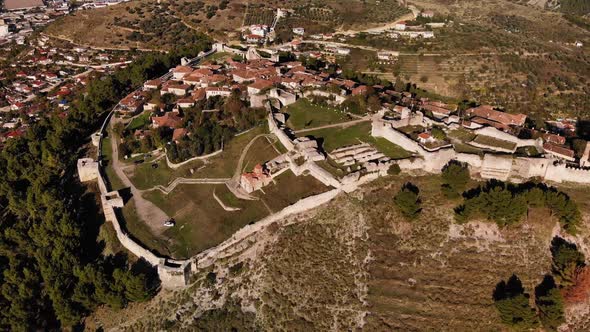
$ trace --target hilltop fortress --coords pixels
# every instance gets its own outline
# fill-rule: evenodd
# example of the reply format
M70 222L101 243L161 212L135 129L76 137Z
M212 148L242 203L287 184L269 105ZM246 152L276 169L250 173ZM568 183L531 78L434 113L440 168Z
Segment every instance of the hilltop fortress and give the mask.
M457 109L443 103L420 99L407 92L402 93L377 86L368 86L328 74L308 70L299 63L284 64L283 73L271 62L259 60L254 48L248 53L216 44L216 48L203 56L219 51L239 53L263 66L254 72L270 76L275 82L263 87L254 83L249 85L242 95L253 105L266 107L268 131L278 138L286 152L271 160L256 166L253 172L243 173L234 187L247 195L268 185L275 177L290 169L295 176L310 175L331 189L323 193L305 198L263 219L245 226L222 243L186 260L177 260L157 255L136 241L122 228L116 213L125 203L117 191L108 191L103 166L100 160L102 139L113 112L107 118L99 133L93 135L93 142L98 146L97 161L87 157L78 161L78 173L81 181L98 181L105 219L113 224L118 240L130 252L156 267L163 287L168 288L184 287L190 283L191 276L214 263L217 258L228 256L249 237L268 226L290 215L306 211L324 204L343 192L352 192L363 184L388 174L391 167L397 164L402 172L423 173L439 173L449 161L455 160L468 164L472 177L520 182L533 178L560 183L567 182L590 184L590 169L586 168L590 155L590 143L586 147L583 157L576 164L573 152L564 146L565 137L545 132L522 138L512 133L517 128L524 129L525 116L500 112L487 105L468 109L461 117L456 115ZM282 108L295 102L299 97L306 96L325 98L327 103L338 106L349 96L366 94L369 89L382 100L380 110L373 114L367 114L349 122L371 122L371 136L383 138L409 152L409 158L392 159L367 142L361 142L327 151L313 137L299 136L287 126L285 114L281 113ZM247 70L237 70L242 67L248 69L247 65L233 61L233 75L227 74L224 80L239 82L256 79L259 83L264 81ZM194 70L186 66L179 66L155 82L155 86L170 89L171 85L165 85L161 82L175 75L184 77L182 71ZM197 98L209 98L208 92L232 93L229 88L207 86ZM338 165L340 173L329 172L321 163L328 161ZM206 72L205 76L212 78L219 74ZM184 96L189 88L183 87L180 94ZM149 80L143 89L152 89Z

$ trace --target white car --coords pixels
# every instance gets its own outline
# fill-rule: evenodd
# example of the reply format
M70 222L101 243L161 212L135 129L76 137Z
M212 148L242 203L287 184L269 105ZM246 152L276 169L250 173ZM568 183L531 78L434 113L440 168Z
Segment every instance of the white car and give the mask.
M164 222L164 226L168 227L172 227L175 226L175 222L174 219L169 219L171 220L168 220Z

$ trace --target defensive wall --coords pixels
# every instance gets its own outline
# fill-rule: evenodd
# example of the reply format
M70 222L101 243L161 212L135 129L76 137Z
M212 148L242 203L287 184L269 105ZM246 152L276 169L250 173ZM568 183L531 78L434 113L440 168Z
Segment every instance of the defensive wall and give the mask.
M427 151L414 141L395 129L389 122L380 120L375 118L372 123L372 135L376 137L382 137L410 152L416 153L415 157L396 161L402 171L422 170L431 173L440 173L443 167L451 160L456 160L468 164L472 173L479 173L482 178L492 179L520 181L532 178L537 178L558 183L567 182L586 184L590 184L590 169L569 166L557 159L549 157L534 158L526 157L515 157L509 154L501 155L486 153L482 156L476 154L458 153L452 148L444 149L434 152ZM539 140L523 140L515 138L520 141L515 143L528 146L533 145L537 147ZM491 130L475 131L488 136L496 135L495 138L504 139L505 135L500 135Z

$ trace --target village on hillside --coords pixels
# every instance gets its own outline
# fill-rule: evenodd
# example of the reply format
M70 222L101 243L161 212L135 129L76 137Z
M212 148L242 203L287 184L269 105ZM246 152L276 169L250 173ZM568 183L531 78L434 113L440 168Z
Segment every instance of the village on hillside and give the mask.
M164 286L175 287L185 285L191 272L196 270L202 255L235 234L245 233L281 216L310 209L331 199L341 192L353 192L360 185L386 175L404 172L411 174L438 173L452 160L468 165L472 178L521 181L533 178L554 182L590 183L590 144L576 138L576 121L567 119L539 124L516 112L508 112L496 106L463 102L454 104L430 97L421 96L407 86L402 87L364 75L352 75L327 62L310 59L309 54L287 54L265 49L216 43L211 51L203 53L196 59L187 59L161 77L149 80L120 101L103 131L93 136L93 143L99 147L98 159L89 158L79 161L78 170L82 181L99 180L105 214L115 224L123 223L126 228L116 227L119 239L131 251L158 266ZM181 259L166 259L154 252ZM235 235L229 241L238 241L240 237Z

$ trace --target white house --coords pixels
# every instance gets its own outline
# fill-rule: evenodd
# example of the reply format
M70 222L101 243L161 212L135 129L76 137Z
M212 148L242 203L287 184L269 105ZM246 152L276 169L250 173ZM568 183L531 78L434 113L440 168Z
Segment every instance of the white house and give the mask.
M190 74L193 70L191 67L187 66L177 66L172 70L173 76L175 80L182 80L186 75Z
M405 30L406 28L406 23L405 21L401 21L401 22L396 23L394 27L395 30Z
M226 97L230 95L231 94L231 90L227 88L223 87L209 87L205 89L207 99L214 96L219 96Z
M249 29L251 34L256 35L262 37L266 36L266 34L268 30L268 26L266 25L251 25Z
M292 32L297 35L304 35L305 31L306 30L302 27L297 27L292 29Z

